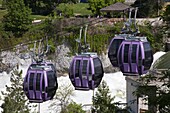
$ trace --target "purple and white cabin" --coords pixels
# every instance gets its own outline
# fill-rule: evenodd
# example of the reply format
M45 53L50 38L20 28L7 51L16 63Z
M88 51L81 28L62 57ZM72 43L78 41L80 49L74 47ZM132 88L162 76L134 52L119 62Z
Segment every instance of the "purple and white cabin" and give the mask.
M72 83L76 90L92 90L97 87L100 83L104 74L102 63L98 57L97 54L93 53L85 53L74 57L71 63L69 70L69 77Z
M23 87L24 85L24 91L26 95L30 102L41 103L48 100L51 100L54 96L58 87L56 72L49 66L46 65L48 64L38 64L32 63L34 64L31 64L27 71L27 73L24 79L24 82Z
M113 67L118 67L118 63L117 54L119 47L123 40L125 40L125 38L130 34L120 34L118 35L113 38L112 39L109 46L108 52L108 56L111 63Z
M151 65L153 61L153 54L151 49L150 44L147 40L146 37L131 37L132 39L131 41L130 37L128 40L124 40L121 44L119 48L117 56L118 60L118 63L119 67L123 74L129 76L146 74L150 68ZM138 40L141 39L143 40ZM136 40L134 39L136 38Z

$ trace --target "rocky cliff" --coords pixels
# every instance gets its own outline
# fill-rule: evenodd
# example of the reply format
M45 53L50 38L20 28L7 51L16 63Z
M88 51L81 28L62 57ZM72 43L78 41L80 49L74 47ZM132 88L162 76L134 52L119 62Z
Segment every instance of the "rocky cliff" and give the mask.
M5 51L6 52L2 52L0 56L1 60L0 61L0 72L7 71L5 72L10 72L13 68L19 64L20 65L24 65L24 60L29 60L30 62L28 63L31 63L30 57L28 57L28 53L23 53L25 54L21 53L17 54L15 52ZM63 73L67 73L70 65L70 63L72 60L72 59L74 56L69 55L70 51L69 47L64 44L57 46L56 49L55 55L53 56L52 61L56 66L57 71L59 75L63 75ZM104 68L104 72L107 73L111 73L119 70L117 68L113 68L108 58L107 54L103 53L104 54L99 55L99 57L101 60Z

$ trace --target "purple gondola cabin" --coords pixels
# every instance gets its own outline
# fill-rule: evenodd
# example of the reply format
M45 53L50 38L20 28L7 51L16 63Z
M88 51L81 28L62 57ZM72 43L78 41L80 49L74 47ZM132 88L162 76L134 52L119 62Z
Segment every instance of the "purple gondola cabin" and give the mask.
M74 57L71 63L69 70L69 77L72 83L76 90L92 90L97 87L100 83L104 74L103 67L101 62L97 55L98 54L92 53L85 53Z
M51 100L54 96L58 87L57 78L55 68L53 64L51 63L32 63L29 67L27 71L27 73L24 79L24 85L23 83L24 91L25 93L30 102L39 103L41 103L48 100Z
M147 40L146 37L130 36L129 39L124 40L121 44L118 50L117 59L118 57L118 65L123 74L128 76L128 75L132 76L133 75L139 75L146 74L150 68L151 65L153 61L153 54L151 49L150 44Z

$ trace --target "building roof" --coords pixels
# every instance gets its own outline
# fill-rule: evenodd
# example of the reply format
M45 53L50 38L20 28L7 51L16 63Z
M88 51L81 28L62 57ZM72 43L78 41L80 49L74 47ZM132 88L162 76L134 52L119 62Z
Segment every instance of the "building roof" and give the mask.
M103 8L101 9L100 10L100 11L105 12L119 11L123 11L128 9L132 7L128 5L120 2L118 2L116 3L111 5Z

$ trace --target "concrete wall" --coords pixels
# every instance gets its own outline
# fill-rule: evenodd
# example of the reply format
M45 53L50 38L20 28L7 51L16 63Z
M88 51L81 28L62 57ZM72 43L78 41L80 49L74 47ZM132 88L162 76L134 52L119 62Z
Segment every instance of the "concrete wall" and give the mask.
M138 113L138 100L136 96L132 94L134 93L133 92L137 89L138 85L138 83L128 77L126 77L126 96L128 108L129 106L130 108L131 113Z

